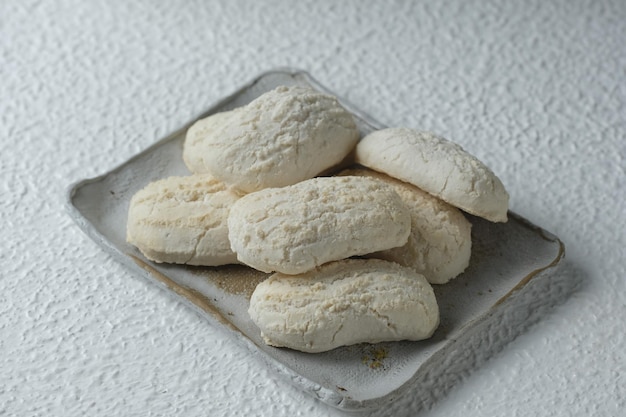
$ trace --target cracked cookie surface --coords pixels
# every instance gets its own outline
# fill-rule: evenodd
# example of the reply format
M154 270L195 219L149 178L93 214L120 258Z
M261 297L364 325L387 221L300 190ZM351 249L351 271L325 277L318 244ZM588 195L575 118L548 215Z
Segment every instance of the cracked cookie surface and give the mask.
M471 224L465 217L460 210L410 184L372 170L362 168L343 170L339 175L363 176L379 180L393 187L408 208L411 216L411 233L405 245L372 254L370 256L395 262L408 267L425 276L431 284L443 284L462 273L469 264L471 253Z
M163 262L196 265L213 266L237 263L236 255L232 251L228 240L227 217L231 206L241 197L210 175L192 175L190 176L172 177L152 182L132 196L129 208L127 227L127 241L138 248L147 258L156 262Z
M323 177L307 180L288 187L266 189L244 196L233 205L228 218L229 239L232 247L241 262L264 272L281 272L289 274L302 273L328 262L405 245L410 231L410 216L408 210L396 192L391 187L369 178L347 176L343 177Z
M224 182L246 192L258 191L264 188L287 186L311 178L341 162L354 148L359 137L359 133L351 114L341 106L335 97L301 86L281 86L262 95L248 104L230 111L212 115L197 122L188 129L184 145L183 158L188 168L195 173L209 173Z
M509 196L501 181L488 167L457 144L429 132L423 132L405 128L389 128L370 133L356 145L355 159L357 163L414 185L458 208L472 214L494 222L507 222L507 216Z
M250 300L249 314L261 331L261 335L267 344L279 347L285 347L306 352L324 352L338 347L360 343L376 343L385 341L422 340L431 337L439 323L439 310L432 287L423 276L410 269L391 262L375 259L349 259L330 263L309 272L296 276L276 273L257 286Z

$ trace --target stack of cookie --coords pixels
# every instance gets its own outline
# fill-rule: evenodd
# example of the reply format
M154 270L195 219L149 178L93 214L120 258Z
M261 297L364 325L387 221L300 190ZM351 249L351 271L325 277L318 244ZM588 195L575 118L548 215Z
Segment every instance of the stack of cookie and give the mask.
M439 324L439 310L431 284L443 284L462 273L468 265L471 253L471 226L462 211L496 222L507 221L508 193L492 171L457 145L435 135L404 128L378 130L361 139L351 114L340 105L336 98L305 87L283 85L240 108L212 115L195 123L187 132L182 158L193 175L163 179L147 185L130 200L126 239L154 262L212 266L239 263L273 275L258 285L250 300L249 312L267 344L316 353L355 343L403 340L421 340L431 336ZM348 161L355 163L350 169L338 169Z

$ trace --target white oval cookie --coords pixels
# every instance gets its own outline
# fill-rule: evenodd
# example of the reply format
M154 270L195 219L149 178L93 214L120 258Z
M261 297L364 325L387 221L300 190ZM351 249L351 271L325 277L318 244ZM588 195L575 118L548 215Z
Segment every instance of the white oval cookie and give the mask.
M150 183L131 198L127 224L127 241L138 248L148 259L158 262L211 266L238 263L228 241L227 218L231 206L239 199L239 195L229 189L221 182L208 175L191 175L193 176L172 177Z
M183 158L188 168L195 173L209 173L228 184L248 193L265 188L286 186L315 176L323 171L340 163L354 148L359 137L359 133L351 114L342 107L335 97L301 86L282 86L262 95L248 104L228 112L215 114L197 122L189 128L184 145Z
M402 200L392 188L372 179L360 177L321 177L304 181L287 187L266 189L246 195L234 204L228 218L229 239L233 250L241 262L264 272L276 271L291 274L302 273L328 262L356 255L361 255L404 245L410 232L410 215Z
M330 263L304 274L293 276L277 273L260 283L256 288L250 300L249 314L255 324L260 328L262 337L271 346L284 347L306 352L323 352L342 346L360 343L376 343L385 341L420 340L431 337L439 323L439 311L433 290L425 278L414 271L391 262L375 259L349 259Z
M469 213L494 222L506 222L509 197L502 183L492 171L476 158L468 153L459 145L428 132L421 132L405 128L389 128L373 132L360 141L356 148L356 162L362 165L415 185L425 191Z
M393 187L410 211L411 219L411 233L405 245L372 254L370 256L395 262L399 264L413 269L424 276L432 284L443 284L462 273L469 264L471 253L471 224L458 209L408 183L400 181L385 174L367 169L351 169L342 171L339 175L363 176L379 180Z

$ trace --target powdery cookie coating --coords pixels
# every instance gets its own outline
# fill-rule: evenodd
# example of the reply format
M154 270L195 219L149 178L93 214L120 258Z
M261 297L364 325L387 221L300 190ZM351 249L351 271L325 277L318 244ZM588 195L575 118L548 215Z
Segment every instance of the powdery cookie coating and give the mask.
M424 276L432 284L443 284L462 273L469 264L471 253L471 224L465 217L460 210L429 194L412 185L378 172L366 169L351 169L342 171L340 175L364 176L377 179L393 187L410 211L411 217L411 232L406 245L371 254L370 256L395 262L399 264L413 269Z
M158 262L213 266L238 263L228 241L227 218L230 207L239 199L239 195L229 189L221 182L208 175L195 175L191 176L172 177L150 183L132 197L129 209L127 227L127 241L138 248L148 259Z
M254 323L260 328L263 339L269 345L289 348L306 352L323 352L342 346L360 343L376 343L385 341L420 340L431 337L439 323L439 311L433 290L425 278L412 270L390 262L374 259L350 259L327 264L313 271L295 276L277 273L259 284L252 295L250 302L249 313Z
M188 168L194 173L209 173L228 184L247 192L251 192L266 188L287 186L315 176L323 171L340 163L355 147L359 134L352 115L341 106L335 97L301 86L282 86L262 95L247 105L228 112L215 114L197 122L189 128L184 145L183 158Z
M276 271L288 274L297 274L305 272L325 263L357 255L361 255L404 245L410 232L410 215L402 200L392 188L372 179L361 177L319 177L286 187L266 189L246 195L234 204L228 218L229 239L233 250L241 262L264 272Z
M373 132L361 140L356 148L356 162L362 165L415 185L427 192L467 212L494 222L507 222L507 216L509 196L502 183L491 170L476 158L465 151L459 145L428 132L421 132L405 128L390 128Z

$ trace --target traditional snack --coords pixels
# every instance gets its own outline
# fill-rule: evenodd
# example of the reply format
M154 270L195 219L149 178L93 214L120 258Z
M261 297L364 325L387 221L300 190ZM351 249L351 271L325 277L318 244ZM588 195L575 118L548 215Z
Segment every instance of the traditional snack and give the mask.
M366 342L375 343L384 341L421 340L431 336L439 324L439 311L433 290L425 278L414 271L391 262L375 259L351 259L330 263L310 272L295 276L276 273L258 285L250 300L249 314L256 325L260 328L263 339L269 345L294 349L306 352L323 352L342 346Z
M278 271L287 274L303 273L327 262L365 254L404 245L410 232L410 216L408 210L396 192L391 187L369 178L347 176L343 177L321 177L312 179L287 187L266 189L244 196L233 205L228 218L229 239L239 261L264 272Z
M408 183L390 177L384 174L367 169L351 169L342 171L340 175L362 176L377 179L393 187L409 209L411 217L411 233L405 245L372 254L370 256L395 262L401 265L409 267L421 274L432 284L443 284L462 273L468 267L471 254L471 224L458 209Z
M357 144L355 157L356 162L360 164L412 184L462 210L494 222L506 222L509 196L500 180L491 170L476 158L465 151L461 146L431 133L417 131L406 128L389 128L370 133Z
M195 173L209 173L226 183L246 192L258 191L264 188L286 186L311 178L342 161L353 149L360 135L351 114L342 107L335 97L305 87L295 86L282 86L262 95L248 104L228 112L215 114L197 122L189 128L184 145L183 158L188 168Z
M183 161L194 175L168 178L150 183L131 198L127 227L127 241L155 262L211 266L240 263L273 275L258 284L251 297L248 311L266 344L308 352L322 352L353 344L431 338L440 321L438 304L431 284L443 284L462 273L469 265L472 247L471 224L461 210L494 222L506 222L509 197L501 181L488 167L457 145L433 134L404 128L376 130L359 141L359 131L352 116L334 97L304 86L280 86L243 106L198 120L188 129L183 146ZM346 170L328 178L350 162L366 167Z
M230 207L241 197L210 175L195 175L191 176L172 177L150 183L131 198L127 227L127 241L135 246L149 259L159 262L212 266L237 263L236 255L231 249L228 239L227 218Z

